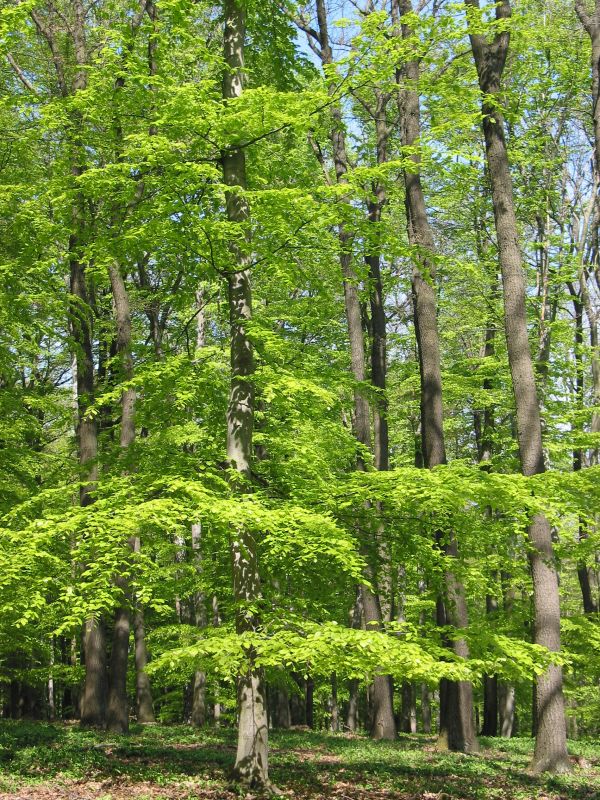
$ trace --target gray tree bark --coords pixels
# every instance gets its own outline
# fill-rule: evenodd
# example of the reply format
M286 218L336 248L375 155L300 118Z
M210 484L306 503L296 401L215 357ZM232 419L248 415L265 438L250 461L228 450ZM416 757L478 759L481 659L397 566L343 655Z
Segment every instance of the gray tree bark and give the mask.
M511 738L513 734L515 718L515 687L501 682L498 688L498 699L499 721L500 735L504 738Z
M130 631L130 610L129 605L131 598L128 583L122 576L116 575L115 582L122 591L122 605L115 610L113 638L109 666L109 687L107 711L107 729L120 733L127 733L129 725L129 711L127 693L127 677ZM131 320L129 299L123 276L117 263L108 267L113 299L113 308L117 331L116 335L117 349L120 361L122 379L127 382L131 381L133 374L133 362L131 350ZM135 410L136 394L134 388L126 384L121 396L120 447L125 454L135 439Z
M507 55L510 33L503 28L490 43L481 33L470 32L470 40L482 95L483 128L490 179L504 294L505 332L516 407L517 433L523 475L534 475L544 471L541 419L527 326L525 277L519 246L513 191L504 131L504 121L500 105L500 83ZM554 652L560 651L560 614L558 581L549 522L543 515L536 515L529 525L530 561L534 591L535 641ZM532 767L536 772L570 770L566 745L566 727L561 668L553 664L537 681L537 713L538 727ZM507 0L496 7L496 19L501 22L510 16L510 4ZM480 12L478 0L465 0L467 14L478 20Z
M435 282L435 243L427 215L420 173L420 155L414 149L420 137L420 103L418 91L420 68L418 60L406 61L403 70L398 70L397 82L406 84L399 96L399 106L402 125L402 144L409 149L410 168L405 169L405 183L408 239L415 252L412 282L413 304L421 383L421 435L424 466L429 469L447 463L444 436L440 345L437 318ZM475 726L472 685L465 681L453 683L443 680L440 686L440 727L438 747L465 752L476 752L478 748ZM438 601L438 624L450 623L459 629L468 627L468 613L464 588L449 567L445 574L445 598ZM404 15L412 13L412 3L408 0L392 0L392 19L404 39L411 39L414 34ZM452 559L458 556L456 537L452 533L443 547L446 556ZM466 639L452 641L453 650L464 659L470 657Z
M247 333L247 324L252 316L251 299L250 255L244 246L233 246L234 265L228 276L228 302L229 306L231 382L227 418L227 456L229 463L238 476L234 481L239 491L248 491L251 478L252 440L254 413L254 395L252 379L254 371L253 348ZM246 670L237 677L238 740L234 774L241 783L253 788L272 789L268 775L268 724L264 675L254 664L251 652ZM259 622L255 607L261 596L256 543L250 531L241 525L231 532L230 541L233 575L233 586L236 605L236 628L239 633L257 630ZM222 87L222 96L225 103L233 102L242 95L244 82L244 45L246 25L246 0L224 0L224 54L225 68ZM229 187L226 197L226 213L231 224L242 225L249 220L249 210L243 191L246 186L245 151L234 145L222 151L223 182Z

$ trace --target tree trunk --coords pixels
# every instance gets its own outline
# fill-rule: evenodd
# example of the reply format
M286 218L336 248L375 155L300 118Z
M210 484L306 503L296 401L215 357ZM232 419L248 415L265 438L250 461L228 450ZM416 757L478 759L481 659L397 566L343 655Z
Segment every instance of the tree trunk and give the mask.
M359 694L359 683L358 679L351 679L348 686L349 696L348 704L346 714L346 726L349 732L356 732L358 728L358 716Z
M128 731L129 712L126 686L127 678L130 626L130 612L129 607L130 593L127 581L120 577L115 577L115 583L120 587L122 594L122 604L115 612L113 638L110 661L110 675L107 714L107 729L124 734ZM123 276L118 265L110 264L109 271L113 300L114 313L117 330L117 350L121 363L121 379L128 382L133 378L133 362L131 350L131 321L129 299ZM125 455L135 439L135 411L136 393L133 387L126 385L121 396L120 446ZM130 548L135 549L135 542L130 542Z
M481 468L487 471L491 471L492 443L492 435L494 420L491 407L487 403L482 413L477 411L474 416L478 460ZM483 722L481 735L494 737L498 735L498 676L485 674L483 678ZM495 326L492 320L487 324L483 353L483 357L488 358L494 355ZM494 596L488 595L486 599L486 615L495 615L498 609L498 602ZM483 381L483 391L491 391L493 382L487 379ZM493 512L488 506L484 511L486 519L491 519ZM495 296L495 285L493 293Z
M584 378L582 360L583 336L583 302L573 285L569 283L569 288L574 310L575 328L574 352L576 372L576 382L575 393L577 411L584 411ZM582 595L584 614L594 614L599 610L593 595L591 570L583 560L577 564L577 573ZM581 471L583 465L583 449L579 447L573 451L573 472ZM581 521L579 527L579 540L581 541L587 538L587 532Z
M130 626L129 610L125 606L117 609L115 616L111 653L109 665L110 669L110 675L107 714L107 729L114 732L124 734L128 732L129 720L129 710L126 686L127 682Z
M254 365L252 345L247 335L246 324L251 318L250 257L247 248L251 242L247 241L242 245L231 246L234 261L228 280L228 296L231 338L230 343L231 381L227 419L227 456L229 464L239 475L232 483L240 491L248 491L251 478L252 438L254 415L254 396L252 380ZM268 767L268 727L264 675L255 665L250 651L247 667L238 677L238 742L234 773L241 784L257 788L269 788ZM239 634L259 629L259 621L255 608L261 596L256 543L250 532L241 525L231 533L231 548L234 596L236 603L236 628ZM242 96L244 76L245 0L224 0L224 56L225 66L222 95L225 103ZM224 183L229 187L226 197L227 220L239 226L249 220L249 211L243 192L246 186L245 151L234 145L221 152Z
M385 310L385 299L381 271L381 236L379 227L383 208L386 200L385 186L377 180L372 188L374 197L368 202L368 219L371 226L371 242L365 259L369 270L369 298L371 314L371 382L377 391L373 410L374 454L375 468L385 471L389 469L389 434L388 430L386 384L387 376L387 328ZM376 90L376 106L372 109L376 134L376 158L378 166L387 162L387 146L389 131L386 119L386 110L390 95Z
M47 695L48 699L47 706L48 713L47 715L49 720L52 721L56 718L56 687L53 672L50 671L47 683ZM50 644L49 665L51 671L55 661L55 647L54 636L50 636Z
M207 714L206 691L206 674L202 670L197 670L194 675L193 686L191 720L191 724L195 727L201 727L206 724Z
M515 687L501 682L498 687L498 698L500 731L500 735L504 738L511 738L513 734L515 717Z
M87 414L88 407L92 404L94 395L93 324L93 315L89 304L84 263L81 258L85 212L84 200L78 193L72 207L72 232L69 238L69 249L71 293L76 299L71 308L73 334L76 344L78 420L77 436L83 483L80 488L80 503L83 508L95 501L91 493L98 476L96 461L97 453L97 418ZM106 681L104 628L102 620L91 620L87 623L85 641L86 673L82 702L83 706L81 720L82 725L103 727L105 722ZM80 0L74 0L74 23L71 33L77 67L70 90L65 82L64 68L57 67L58 77L64 94L74 94L86 88L87 80L85 67L87 58L84 29L84 10ZM78 112L73 111L74 137L71 146L71 174L76 182L84 172L83 142L81 138L81 118ZM55 52L56 46L51 44L51 50Z
M291 719L290 696L286 685L281 686L271 686L269 690L272 727L276 729L289 729L292 723Z
M290 720L292 726L302 726L307 724L306 712L307 710L306 703L306 699L304 691L304 680L300 674L292 674L292 678L297 685L297 689L290 695Z
M206 691L206 674L201 670L196 670L193 681L192 707L191 714L191 724L196 727L202 727L206 722L207 714ZM199 591L194 598L195 625L201 630L207 627L207 615L204 595ZM201 523L194 523L191 530L192 540L192 547L197 573L201 574Z
M409 60L404 67L404 77L408 84L399 97L402 126L402 144L408 148L410 167L404 171L409 245L414 249L412 291L421 385L421 432L424 466L429 469L446 463L443 416L440 345L437 318L435 279L435 245L427 214L420 174L420 154L414 150L420 138L420 101L417 87L420 73L420 66L418 60ZM438 743L440 747L463 752L474 752L478 750L474 719L472 685L468 682L450 683L444 680L440 687L440 733ZM445 604L444 617L456 628L465 629L469 622L464 587L448 567L445 576ZM397 29L402 15L412 14L411 0L393 0L392 17ZM452 533L443 548L448 560L459 555L456 540ZM464 638L452 642L453 650L464 659L469 657L468 646ZM403 21L400 27L402 37L407 41L415 35L409 24ZM403 77L398 70L398 83Z
M331 687L330 710L330 730L333 732L339 732L339 715L338 694L337 677L336 673L332 673L331 678Z
M349 680L349 699L346 717L346 727L351 732L355 732L358 727L359 682L357 678ZM351 614L351 627L357 630L361 628L363 614L362 597L362 593L359 586L357 591L356 598Z
M371 697L372 705L371 736L377 740L383 739L392 740L396 738L396 726L393 707L393 685L391 677L386 675L377 675L373 680ZM382 630L381 620L382 616L378 596L363 586L362 591L362 600L366 626L367 630Z
M338 232L345 307L350 348L352 372L357 384L364 383L366 379L365 346L357 280L352 264L350 245L354 235L341 223ZM371 735L377 739L395 739L396 731L393 709L393 684L390 676L376 676L373 686L373 716ZM348 162L342 113L338 104L334 103L330 108L333 123L330 129L330 135L337 183L343 186L347 181ZM371 298L378 321L377 333L374 337L373 352L379 381L385 386L385 319L381 286L381 278L379 273L379 289L375 288ZM370 413L368 402L361 389L357 386L354 393L354 412L353 429L357 440L367 448L371 447ZM331 65L333 61L333 53L330 44L325 0L316 0L316 5L321 59L324 66ZM381 599L363 585L362 592L365 620L368 630L382 630ZM378 456L381 462L387 464L387 421L381 409L377 412L378 426ZM372 585L376 585L375 573L371 566L366 577ZM362 555L368 555L370 550L368 542L361 541ZM372 258L370 266L377 271L379 259ZM360 457L358 467L365 468Z
M409 682L405 681L402 685L401 723L400 728L403 733L411 733L413 734L417 732L416 699L415 685Z
M496 675L484 675L483 684L483 697L484 701L483 712L483 723L481 733L484 736L494 737L498 735L498 680ZM496 615L498 608L498 603L495 596L489 595L486 598L486 615ZM489 514L486 516L491 516L491 509L488 509Z
M431 698L429 688L427 684L421 684L421 712L423 729L423 733L430 734L432 726L431 713Z
M148 656L145 641L144 613L142 607L137 607L134 613L133 618L135 653L136 683L136 700L137 722L141 724L151 724L155 722L155 718L150 681L146 668L148 661Z
M305 714L306 724L309 728L314 729L314 683L313 679L310 675L306 681L306 692L305 699L306 715Z
M484 736L494 737L498 735L498 681L496 676L485 675L483 687L484 695L484 700L483 723L481 733Z
M505 332L516 407L517 435L523 475L529 476L544 472L544 464L540 412L527 327L525 278L519 245L512 184L504 133L504 120L499 106L500 84L509 44L509 31L503 29L490 43L483 34L470 32L470 39L482 95L483 128L490 179L504 294ZM549 522L543 515L536 515L529 525L530 560L533 582L535 622L535 641L555 653L560 650L560 615L558 581ZM561 668L553 665L537 681L537 705L538 729L532 766L536 772L570 770L566 746L566 730ZM501 22L510 16L509 0L504 0L496 9L496 17ZM478 0L464 0L474 13L480 14Z
M83 482L80 487L80 505L85 508L94 502L93 490L98 476L96 460L97 454L97 418L86 413L93 401L94 391L94 371L92 330L93 318L89 304L84 266L78 256L83 209L73 206L73 220L76 233L72 233L69 239L71 282L70 290L75 299L71 308L73 336L76 344L76 388L78 411L77 438L80 464ZM104 626L101 619L90 619L87 623L84 643L86 670L82 701L81 725L93 727L103 727L105 723L106 673ZM81 176L83 169L75 164L71 170L75 177Z
M70 295L69 312L72 336L75 343L75 374L77 413L76 434L80 468L80 503L83 508L95 501L92 492L97 480L97 425L95 416L86 414L93 401L94 388L93 331L93 315L89 304L82 248L85 237L85 202L77 184L85 169L85 152L82 134L82 116L75 104L70 104L68 154L74 199L70 209L71 229L68 246L70 273ZM34 8L29 13L41 39L47 43L61 98L73 97L86 88L88 58L85 34L85 10L81 0L72 0L72 23L64 33L75 63L67 65L63 56L64 47L59 38L60 31ZM81 724L101 727L104 723L105 672L104 667L105 653L95 649L104 646L102 621L90 619L87 624L88 633L85 637L86 659L86 672L82 703Z
M81 702L81 725L88 727L104 727L106 719L106 698L107 690L106 667L106 648L105 629L103 620L90 619L86 622L84 643L85 657L85 682Z

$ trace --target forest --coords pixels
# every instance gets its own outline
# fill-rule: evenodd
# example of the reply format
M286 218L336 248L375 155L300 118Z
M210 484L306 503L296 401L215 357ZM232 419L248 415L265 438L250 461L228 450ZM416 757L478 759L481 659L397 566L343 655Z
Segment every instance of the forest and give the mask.
M598 798L600 781L600 0L232 0L0 0L0 796L26 798L225 798L247 792L315 798Z

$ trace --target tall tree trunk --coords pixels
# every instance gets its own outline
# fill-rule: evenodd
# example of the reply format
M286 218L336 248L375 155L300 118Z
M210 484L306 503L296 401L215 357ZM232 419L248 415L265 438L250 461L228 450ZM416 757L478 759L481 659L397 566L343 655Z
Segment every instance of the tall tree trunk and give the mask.
M107 715L107 729L124 734L128 731L129 710L126 690L130 632L130 591L126 580L117 575L115 582L122 591L122 605L116 609L110 661L110 676ZM117 350L121 363L121 378L129 383L133 377L133 362L131 348L131 320L129 299L123 276L117 263L109 266L109 274L112 292L114 313L117 330ZM135 411L136 393L133 387L126 384L121 396L120 446L125 455L135 439ZM130 548L135 549L135 542L130 542Z
M87 413L94 400L93 315L89 300L86 275L82 252L85 223L85 204L81 193L76 190L71 211L71 233L69 237L70 291L73 300L70 305L72 333L75 343L77 418L76 434L81 472L80 503L83 508L95 502L92 492L98 476L96 461L98 444L97 418ZM103 727L105 719L106 675L106 658L103 620L91 618L87 621L84 641L86 670L82 701L81 723L86 726ZM87 48L85 38L85 13L81 0L73 0L73 23L69 32L76 65L70 84L58 43L56 29L34 10L30 13L38 31L46 41L51 52L60 91L63 97L73 96L86 88ZM85 159L81 113L74 109L71 113L71 140L69 144L70 170L75 186L85 169Z
M385 300L381 270L381 239L380 226L382 213L386 200L385 186L379 181L375 181L372 187L373 197L368 202L368 219L371 229L371 235L365 260L369 270L369 296L372 334L371 345L371 381L377 392L373 410L374 426L374 440L373 444L375 467L384 471L389 469L389 438L387 412L386 382L387 376L387 328L385 310ZM374 119L376 138L376 159L378 165L383 165L387 160L387 147L389 131L386 119L386 109L390 95L377 90L375 108L369 107Z
M56 686L53 673L54 672L50 671L47 683L48 701L47 705L48 709L48 720L53 721L56 717ZM51 671L55 661L55 655L54 638L52 635L50 642L50 655L49 664Z
M481 733L483 736L496 737L498 734L498 678L494 675L485 675L483 687L484 693L484 702L483 723Z
M584 379L582 359L583 337L583 301L571 282L569 288L574 310L575 326L574 349L576 375L575 398L578 411L582 411L584 407ZM597 612L598 608L593 595L591 570L583 560L577 564L577 573L582 595L583 606L585 614L592 614ZM573 450L573 472L581 471L583 465L583 450L580 446ZM579 526L579 541L588 537L584 526L580 521Z
M514 735L516 728L516 694L514 685L510 684L503 680L498 681L498 703L499 725L500 735L504 738L510 738ZM514 599L514 589L510 584L510 573L502 571L500 576L503 588L503 602L505 614L509 617L513 613Z
M591 14L587 11L585 0L575 0L574 4L576 12L590 38L591 46L592 100L592 120L594 135L594 158L596 173L600 176L600 108L599 104L600 90L600 0L595 0L594 10Z
M255 370L252 345L248 337L246 327L251 317L251 296L249 240L244 245L231 247L235 262L228 277L228 295L231 343L230 347L231 383L227 416L227 456L229 463L239 476L233 483L239 491L248 491L251 479L252 439L254 415L254 395L252 377ZM253 654L249 652L247 668L238 676L237 691L238 725L238 742L234 773L240 782L250 787L269 788L268 765L268 725L264 676L253 660ZM256 543L250 531L241 525L231 533L230 545L232 560L234 595L237 609L236 626L238 633L257 630L260 624L255 607L261 596ZM225 104L242 96L244 80L244 46L246 19L245 0L224 0L224 53L225 69L221 93ZM242 225L249 220L249 210L243 191L246 186L245 151L234 145L221 152L224 183L229 187L226 197L227 217L231 223Z
M492 408L487 402L482 412L477 410L474 415L478 460L481 468L488 472L491 468L492 444L492 435L494 420ZM483 675L483 721L481 735L494 737L498 735L498 679L496 675L487 675ZM495 354L495 326L492 319L487 325L483 350L483 356L488 359ZM497 598L489 594L486 598L486 615L496 615L498 608ZM484 379L483 384L484 391L490 391L492 387L491 379ZM486 519L491 519L493 512L488 506L484 511ZM494 275L493 297L496 295L496 276Z
M420 174L420 155L415 151L420 135L420 103L418 89L420 66L418 60L408 60L404 66L403 74L398 70L398 82L405 78L407 85L401 93L402 144L408 149L410 165L405 171L406 209L409 242L415 251L412 285L413 303L421 383L421 431L424 466L429 469L447 462L444 437L440 345L437 318L435 283L435 245L427 214ZM456 682L442 681L440 688L440 731L438 743L440 747L465 752L475 752L478 748L475 726L472 685L467 681ZM442 619L463 630L469 623L464 587L448 567L445 576L445 600L438 602L438 624ZM411 0L393 0L392 17L397 29L402 15L412 14ZM448 560L458 557L456 538L452 534L443 548ZM467 659L470 653L465 639L454 640L452 646L457 655ZM405 16L400 28L403 39L409 40L415 35Z
M141 605L136 605L133 616L134 637L136 680L136 702L137 722L141 724L151 724L156 721L154 712L150 680L146 670L148 659L145 637L144 611ZM139 553L140 545L140 539L136 537L134 543L134 551Z
M523 474L529 476L544 472L544 464L540 412L527 327L525 278L519 245L512 185L504 132L504 122L500 107L500 84L509 44L509 33L504 26L490 43L483 34L471 32L470 38L482 96L483 128L490 179L504 294L505 332L516 407L518 441ZM537 514L529 525L530 560L533 582L535 621L535 641L555 653L560 650L560 615L558 578L553 551L550 524L544 516ZM553 664L537 681L537 707L538 729L532 766L537 771L566 771L570 769L566 745L566 727L561 668ZM496 18L501 22L510 17L510 4L507 0L496 7ZM478 18L480 13L478 0L465 0L468 12Z
M122 606L115 611L113 636L109 666L109 686L107 710L107 729L114 732L124 734L128 732L129 722L129 710L126 686L129 648L130 628L129 608Z
M341 223L338 232L345 307L350 348L352 373L358 385L366 381L365 347L357 277L353 268L350 247L354 235ZM373 684L373 714L371 734L376 739L396 739L396 728L393 710L393 684L390 677L377 675ZM330 109L333 125L329 128L337 183L341 185L347 183L348 162L344 129L341 109L337 103L333 103ZM371 447L370 413L368 402L361 389L357 386L354 395L354 433L358 441L367 448ZM385 320L380 275L379 276L379 293L375 290L371 300L375 304L378 321L378 330L374 345L379 379L385 386ZM326 66L333 64L333 53L330 44L325 0L316 0L316 7L318 26L318 39L322 64ZM382 630L382 615L380 598L367 587L362 585L362 599L366 625L369 630ZM387 462L387 423L384 412L378 411L379 458ZM371 584L376 585L375 571L370 567L366 576ZM364 554L369 554L370 549L367 542L360 542Z
M115 610L112 642L109 665L109 679L106 728L117 733L127 733L129 724L129 712L126 685L127 679L130 627L130 613L129 608L130 594L127 582L120 574L114 579L122 594L121 605ZM130 381L133 376L133 363L131 349L131 321L128 295L124 279L118 264L113 263L108 268L113 300L113 310L116 327L116 342L117 352L120 362L120 380ZM127 385L121 396L120 446L125 454L135 438L135 390ZM122 133L118 117L115 124L117 156L121 145ZM117 80L117 87L121 89L125 79L122 77Z
M119 264L113 262L108 269L112 294L114 315L117 329L116 342L121 370L121 378L125 383L121 398L120 447L125 457L136 437L135 425L136 391L131 382L134 376L134 368L132 350L132 329L129 297L124 277ZM110 676L107 715L107 726L109 730L124 733L128 731L129 710L126 688L131 620L130 605L133 599L127 580L118 575L114 581L122 590L122 605L116 609L110 663ZM147 654L145 646L143 610L137 607L134 617L134 631L136 678L136 703L139 722L154 722L149 676L145 673ZM143 0L136 14L130 21L132 33L136 33L147 11L154 29L156 21L156 8L150 0ZM116 159L121 162L123 133L119 116L116 111L113 122L114 127ZM148 51L149 71L152 76L156 73L155 49L156 40L153 34L149 40ZM134 552L140 550L140 541L137 536L129 540L129 548ZM114 87L121 91L125 82L125 75L118 75ZM115 208L113 215L114 224L119 221L123 213L120 208ZM122 53L123 59L132 53L134 41ZM157 131L150 129L151 136Z

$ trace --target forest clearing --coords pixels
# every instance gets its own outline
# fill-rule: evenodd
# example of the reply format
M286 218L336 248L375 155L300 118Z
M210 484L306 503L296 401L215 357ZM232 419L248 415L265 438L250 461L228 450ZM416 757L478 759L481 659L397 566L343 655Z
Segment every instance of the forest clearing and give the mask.
M0 0L0 795L15 798L209 798L285 794L302 798L592 800L600 791L600 0Z

